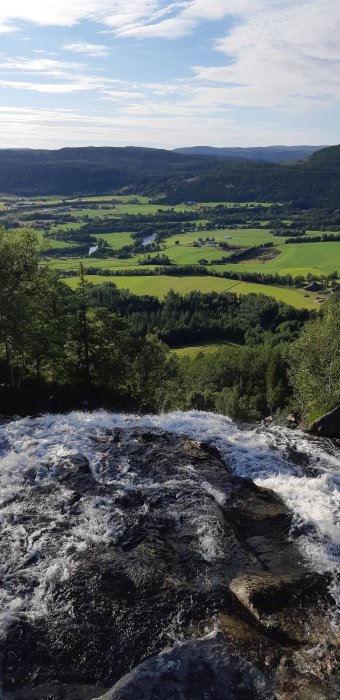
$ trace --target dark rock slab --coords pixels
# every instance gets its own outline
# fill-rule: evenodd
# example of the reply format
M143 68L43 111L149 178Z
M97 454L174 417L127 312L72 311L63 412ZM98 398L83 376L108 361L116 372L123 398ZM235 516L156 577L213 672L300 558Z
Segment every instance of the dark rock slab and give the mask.
M311 432L315 433L322 437L328 437L333 438L340 439L340 405L334 409L318 419L314 422L311 428Z
M253 666L236 655L230 653L223 637L219 634L209 639L195 640L179 646L171 651L163 653L146 661L118 682L101 700L154 700L158 698L165 700L205 700L209 698L216 700L275 700L275 696L266 678Z

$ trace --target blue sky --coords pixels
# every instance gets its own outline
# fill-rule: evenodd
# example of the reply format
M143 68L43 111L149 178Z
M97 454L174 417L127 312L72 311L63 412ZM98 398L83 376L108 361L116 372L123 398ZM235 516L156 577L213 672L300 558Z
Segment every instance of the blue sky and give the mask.
M340 72L340 0L180 0L176 2L156 0L12 0L0 6L0 147L55 148L82 145L132 145L170 148L195 145L238 146L284 144L333 144L339 142Z

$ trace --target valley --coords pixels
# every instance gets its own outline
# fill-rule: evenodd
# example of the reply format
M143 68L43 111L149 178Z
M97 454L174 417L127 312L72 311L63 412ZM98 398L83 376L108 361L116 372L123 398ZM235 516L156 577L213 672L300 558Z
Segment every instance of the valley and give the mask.
M265 202L186 202L169 206L164 195L152 198L136 194L114 194L106 196L66 197L2 197L0 201L0 224L13 228L28 227L36 232L38 252L42 260L47 260L73 290L78 284L79 269L82 264L87 281L96 286L110 282L135 294L164 298L171 289L183 295L193 291L212 292L231 291L236 294L264 294L299 309L318 309L337 282L336 272L340 269L340 240L304 244L303 237L322 236L323 231L305 227L319 221L309 210L302 211L288 205ZM311 280L316 280L320 288L316 292L306 289ZM298 233L302 242L287 244L287 240Z

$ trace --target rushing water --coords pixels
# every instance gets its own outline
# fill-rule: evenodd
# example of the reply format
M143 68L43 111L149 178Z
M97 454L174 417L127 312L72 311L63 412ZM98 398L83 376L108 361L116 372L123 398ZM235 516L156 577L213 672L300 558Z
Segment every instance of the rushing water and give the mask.
M0 527L10 535L12 564L15 558L15 569L8 575L9 558L5 551L1 564L3 581L8 577L8 584L0 589L0 635L19 614L44 615L46 590L53 580L65 580L72 569L74 549L80 552L93 543L119 535L119 512L115 533L103 499L90 504L78 524L63 542L56 542L52 532L59 527L58 519L63 518L62 511L55 507L56 522L50 522L48 528L38 526L28 533L22 523L14 527L11 518L20 504L20 498L34 476L34 483L53 483L57 481L57 466L61 460L80 453L89 460L92 473L98 483L102 478L102 454L98 448L98 441L102 440L106 430L121 427L158 428L204 441L216 446L228 465L236 475L250 478L260 485L271 489L281 496L293 513L294 535L308 566L321 573L330 572L335 582L340 547L339 496L340 474L340 448L334 442L312 437L300 432L273 425L258 425L254 427L240 427L226 417L197 411L172 413L155 416L136 416L98 411L91 413L76 412L66 415L50 415L33 419L12 420L0 426ZM23 588L20 573L31 561L38 572L39 583L29 593ZM127 492L134 488L136 475L129 472L129 465L122 459L119 469L119 490ZM207 531L205 522L201 535L201 543L205 561L216 555L215 533ZM56 495L51 491L51 499L62 498L62 487ZM213 492L214 500L223 499L223 493ZM154 485L145 481L142 488L153 488Z
M295 527L300 534L301 547L311 566L321 572L336 570L340 548L340 447L329 440L311 437L302 432L273 425L260 425L242 428L226 417L198 411L177 412L155 416L138 416L123 414L112 414L99 411L91 413L76 412L66 415L50 415L34 419L15 420L0 426L0 504L12 499L22 486L23 475L30 465L40 461L40 476L44 478L47 461L80 452L88 458L94 470L98 457L93 450L92 437L107 428L123 426L128 427L155 427L192 437L215 445L236 475L253 479L257 484L271 489L278 493L293 512Z

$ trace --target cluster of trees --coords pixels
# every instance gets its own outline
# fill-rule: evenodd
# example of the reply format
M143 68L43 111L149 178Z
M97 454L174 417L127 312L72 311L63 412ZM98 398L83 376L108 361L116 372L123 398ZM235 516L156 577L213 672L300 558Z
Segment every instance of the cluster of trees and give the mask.
M90 304L94 307L104 307L124 317L133 335L155 334L171 347L200 342L223 340L241 344L253 345L266 343L275 344L296 338L304 323L311 316L307 310L298 310L267 296L252 294L239 297L232 293L226 292L219 294L215 292L205 293L194 291L184 296L170 290L163 301L148 296L140 297L132 294L127 290L120 290L113 283L92 286L89 293Z
M244 248L241 248L233 253L228 257L228 263L238 263L242 261L257 258L268 250L268 248L274 247L272 242L267 242L261 245Z
M0 230L0 398L3 413L51 409L67 410L86 398L86 404L156 411L177 408L194 408L218 411L244 421L293 410L308 422L340 402L340 301L335 294L318 315L296 310L265 296L253 295L239 298L229 293L222 294L193 292L185 297L170 292L163 302L151 297L138 297L117 288L111 283L97 287L87 284L81 268L79 288L72 292L49 266L38 260L36 253L36 240L33 232ZM218 339L230 341L217 352L178 357L163 341L173 345Z
M172 366L175 360L169 353L167 348L156 338L132 335L122 318L104 308L91 308L88 297L88 288L82 272L78 289L73 293L48 265L39 264L36 254L36 236L30 231L9 232L0 228L0 346L1 350L0 377L3 412L8 411L6 387L20 397L17 411L26 410L21 404L28 389L32 389L35 400L42 393L45 397L62 387L72 387L75 393L87 398L93 389L113 404L120 404L127 400L133 406L158 408L159 394L173 374Z
M305 324L297 340L292 343L281 343L273 347L267 344L241 347L226 346L214 353L200 353L195 356L182 359L180 365L180 375L186 398L186 405L201 410L210 410L226 414L235 420L246 421L256 420L264 416L272 415L283 416L291 412L304 421L305 425L310 426L317 417L337 406L340 402L340 299L335 299L327 303L320 314Z
M139 259L138 264L141 265L161 265L168 266L172 265L170 258L166 254L156 253L152 254L148 253L143 258Z
M289 378L293 389L295 406L298 412L310 423L319 416L333 408L340 403L340 298L335 297L324 306L321 313L311 322L307 323L302 330L300 336L291 348Z
M285 242L286 244L301 243L307 243L330 242L336 242L340 241L340 233L324 233L320 235L310 236L306 235L302 237L291 237L287 238Z

